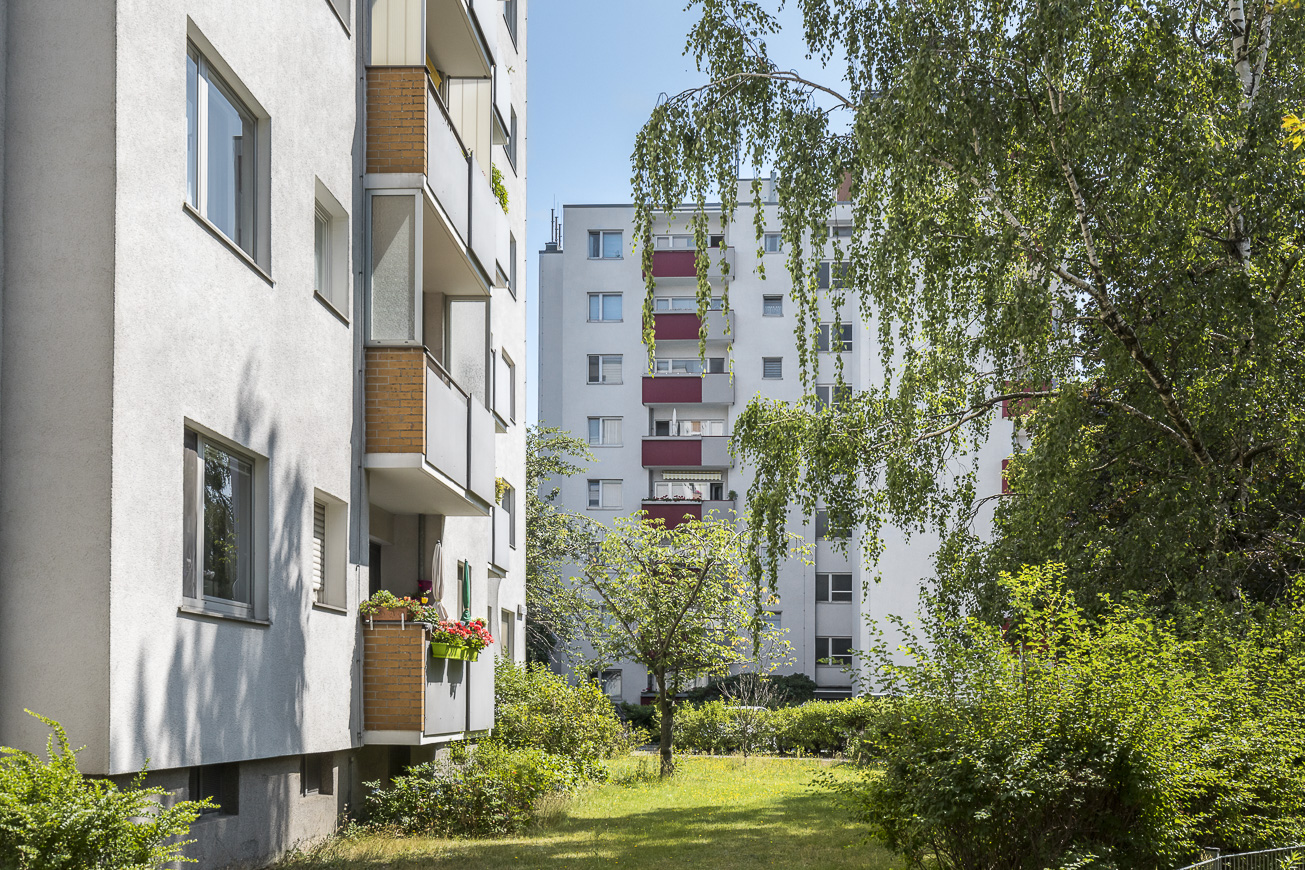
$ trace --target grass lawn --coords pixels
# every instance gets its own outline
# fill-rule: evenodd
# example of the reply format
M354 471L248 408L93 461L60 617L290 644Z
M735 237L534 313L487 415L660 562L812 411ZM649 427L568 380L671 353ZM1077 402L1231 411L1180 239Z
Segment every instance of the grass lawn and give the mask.
M352 841L337 841L312 853L288 860L280 867L301 870L361 870L435 868L482 870L551 868L657 870L756 868L886 868L899 863L879 845L863 842L864 830L849 823L827 794L811 786L815 773L823 768L844 776L844 769L825 761L761 758L681 757L677 776L666 784L636 775L656 771L654 756L634 756L614 762L613 783L586 790L567 804L557 807L537 829L518 838L474 841L369 836Z

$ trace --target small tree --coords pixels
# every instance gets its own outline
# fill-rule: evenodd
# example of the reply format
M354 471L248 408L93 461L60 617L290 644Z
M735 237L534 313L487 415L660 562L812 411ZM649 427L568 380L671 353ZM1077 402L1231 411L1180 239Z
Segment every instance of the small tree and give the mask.
M572 638L579 620L579 607L574 586L563 573L563 566L579 563L584 557L592 537L591 524L586 518L563 510L555 503L560 490L554 481L585 472L580 461L594 458L584 441L559 428L536 425L527 429L526 512L527 597L526 648L528 661L549 662L556 646Z
M729 520L688 520L671 528L639 512L629 517L618 517L587 555L581 586L588 593L585 614L588 639L600 662L627 660L647 666L656 681L660 719L660 772L663 777L673 774L673 696L694 678L729 674L731 668L757 661L764 645L773 651L784 646L778 630L764 620L765 608L776 600L747 569L756 555L748 548L745 525Z

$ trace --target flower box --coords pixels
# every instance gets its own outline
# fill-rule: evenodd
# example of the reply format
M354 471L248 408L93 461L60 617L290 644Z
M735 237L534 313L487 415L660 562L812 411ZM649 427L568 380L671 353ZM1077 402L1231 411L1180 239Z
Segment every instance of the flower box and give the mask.
M369 618L376 621L413 621L413 617L409 609L405 607L380 607L370 617L364 616L365 619Z

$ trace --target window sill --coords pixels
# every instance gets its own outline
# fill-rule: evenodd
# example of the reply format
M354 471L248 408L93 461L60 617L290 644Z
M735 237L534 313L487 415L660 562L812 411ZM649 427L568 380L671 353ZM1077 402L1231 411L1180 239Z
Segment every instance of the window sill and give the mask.
M623 257L589 257L586 259L593 261L616 261L623 260Z
M601 319L597 320L593 319L589 319L585 322L590 323L624 323L623 319Z
M339 615L348 615L348 608L321 602L314 602L311 607L315 610L319 610Z
M342 311L330 300L319 291L315 290L314 297L338 319L346 326L351 325L348 316Z
M270 627L272 623L269 619L262 619L254 617L242 616L223 612L195 605L183 604L178 607L178 612L185 615L222 620L239 622L256 625L263 627Z
M236 244L219 228L204 216L188 202L183 201L183 210L194 219L212 235L239 258L271 287L275 287L275 282L268 272L263 269L254 258Z
M589 381L587 385L602 386L618 386L623 384L623 382L619 381L595 382Z

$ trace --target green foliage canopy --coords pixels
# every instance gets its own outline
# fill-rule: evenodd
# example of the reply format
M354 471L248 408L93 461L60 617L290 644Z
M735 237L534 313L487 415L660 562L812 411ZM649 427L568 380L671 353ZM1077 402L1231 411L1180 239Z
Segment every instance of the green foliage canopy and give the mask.
M695 233L706 238L709 200L718 197L725 222L739 209L738 162L777 170L779 226L763 226L759 181L750 188L757 230L781 231L796 314L796 342L808 393L814 378L814 337L820 320L865 320L878 339L883 379L832 408L755 399L734 423L735 444L758 473L749 495L750 525L760 536L778 534L793 501L810 513L821 500L838 526L864 525L872 563L883 521L956 531L944 552L943 586L970 605L992 603L996 570L1053 559L1066 564L1076 586L1093 591L1142 590L1164 605L1276 600L1303 566L1299 528L1305 520L1305 272L1305 181L1282 127L1305 93L1305 10L1271 0L1158 0L1122 3L1087 0L808 0L795 4L810 57L824 66L823 79L779 67L767 53L767 38L781 27L770 5L749 0L696 0L702 14L686 45L709 83L660 102L637 139L632 161L638 232L649 276L654 217L684 201L696 204ZM1015 496L1001 500L995 544L986 549L964 534L980 504L972 463L999 405L1020 400L1032 446L1011 460ZM825 243L843 179L848 179L853 238ZM833 290L817 290L822 261L834 261ZM958 477L938 473L966 455L971 469ZM700 275L711 256L700 243ZM700 311L711 290L699 283ZM651 343L650 298L644 329Z

